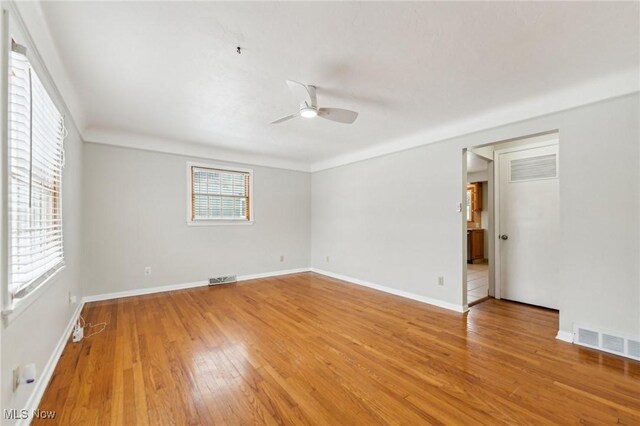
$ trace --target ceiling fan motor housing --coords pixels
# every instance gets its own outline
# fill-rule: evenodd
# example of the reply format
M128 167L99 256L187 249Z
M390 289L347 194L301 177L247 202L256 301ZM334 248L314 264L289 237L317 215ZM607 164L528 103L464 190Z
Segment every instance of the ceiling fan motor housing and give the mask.
M305 118L312 118L316 116L317 116L317 109L311 106L305 105L307 104L302 104L300 108L300 115Z

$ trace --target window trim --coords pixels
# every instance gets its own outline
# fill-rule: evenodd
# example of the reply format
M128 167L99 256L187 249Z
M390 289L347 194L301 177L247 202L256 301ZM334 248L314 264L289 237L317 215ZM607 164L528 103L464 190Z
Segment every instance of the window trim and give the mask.
M229 225L234 226L253 225L255 220L254 213L253 178L253 169L231 166L222 164L195 162L186 162L186 224L189 226L222 226ZM249 220L233 219L208 219L192 220L192 209L192 167L206 168L232 172L248 173L249 177Z
M63 261L49 276L30 291L22 297L13 299L13 300L10 306L6 307L2 310L2 317L6 324L10 324L16 318L21 314L44 293L46 289L47 289L61 277L61 273L66 269L66 265Z
M10 248L8 202L10 178L9 167L9 117L8 113L9 91L9 61L11 40L14 39L28 48L26 56L32 69L36 72L49 97L63 117L68 111L64 102L60 97L56 87L24 26L14 5L9 2L8 8L2 9L0 39L2 41L0 49L0 71L2 91L0 110L1 114L0 123L1 157L3 165L0 177L0 204L3 208L0 212L0 225L2 229L2 233L0 252L0 290L2 302L1 310L2 326L7 327L33 304L57 282L65 276L64 272L67 266L67 256L47 272L47 276L42 275L40 282L18 297L12 297L9 288L9 257L11 252ZM65 174L63 166L60 177L62 182ZM58 201L62 204L62 192Z

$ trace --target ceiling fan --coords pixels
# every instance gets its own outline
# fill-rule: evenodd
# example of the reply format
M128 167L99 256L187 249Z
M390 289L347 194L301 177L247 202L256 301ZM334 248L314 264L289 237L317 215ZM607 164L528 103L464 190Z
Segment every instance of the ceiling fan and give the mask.
M270 124L276 124L298 117L308 118L321 117L333 121L346 124L352 124L358 116L358 112L337 108L318 108L317 104L316 87L311 85L307 85L291 80L286 80L287 84L292 93L300 103L299 112L289 115L274 121Z

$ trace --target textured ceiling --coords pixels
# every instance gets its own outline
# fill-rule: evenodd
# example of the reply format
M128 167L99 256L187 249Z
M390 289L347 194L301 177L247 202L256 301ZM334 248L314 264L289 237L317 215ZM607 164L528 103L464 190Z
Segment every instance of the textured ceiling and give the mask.
M148 136L312 163L382 144L436 127L618 72L638 69L638 3L541 3L537 2L469 3L305 3L119 2L43 2L41 7L53 41L86 117L81 131L100 129ZM272 126L268 122L295 111L297 106L287 90L285 78L316 85L320 105L359 110L359 118L351 127L319 119L300 119ZM235 53L237 44L243 47L242 54Z

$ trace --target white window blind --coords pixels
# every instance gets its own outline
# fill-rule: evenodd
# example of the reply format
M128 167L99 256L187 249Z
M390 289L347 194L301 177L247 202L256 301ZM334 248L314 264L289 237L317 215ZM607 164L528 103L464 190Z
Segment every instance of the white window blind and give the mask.
M20 298L36 287L62 266L64 261L62 219L61 193L63 158L64 121L26 57L13 50L10 54L9 91L9 126L8 149L9 173L8 204L9 245L8 274L9 292L12 298Z
M250 172L227 170L194 166L190 166L191 180L191 210L190 215L191 221L205 221L209 220L250 221L250 192L251 176Z

